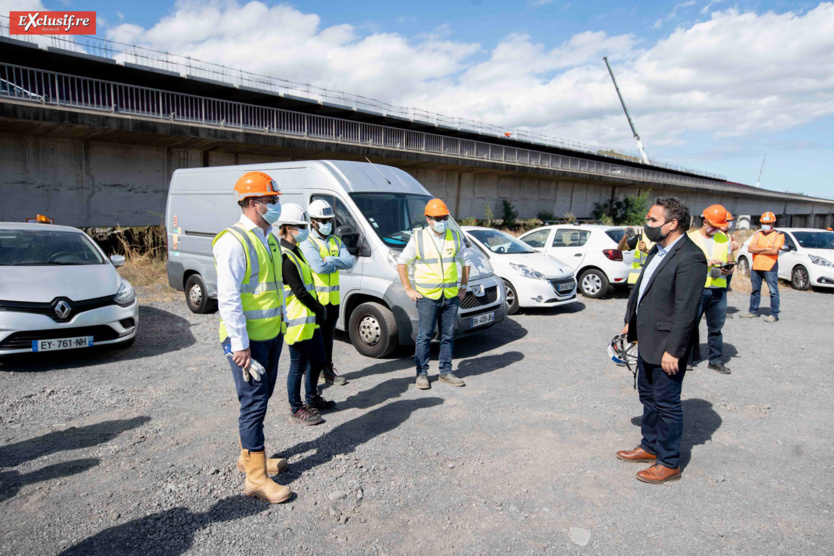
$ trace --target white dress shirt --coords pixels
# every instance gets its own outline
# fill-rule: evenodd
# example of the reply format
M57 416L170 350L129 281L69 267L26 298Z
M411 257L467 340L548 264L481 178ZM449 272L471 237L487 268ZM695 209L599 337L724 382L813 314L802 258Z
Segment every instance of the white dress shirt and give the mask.
M664 258L675 244L687 234L683 234L673 241L668 246L664 247L658 243L656 245L658 249L657 252L649 263L644 269L637 300L636 312L639 312L640 303L646 288L650 282L653 274Z
M232 351L240 351L249 347L249 340L246 328L246 321L243 311L240 295L240 289L246 274L246 256L243 247L238 239L229 233L222 236L214 245L213 250L217 273L217 297L219 313L228 333ZM266 233L245 215L241 215L239 223L255 234L269 251L268 234L272 233L272 226L268 228Z

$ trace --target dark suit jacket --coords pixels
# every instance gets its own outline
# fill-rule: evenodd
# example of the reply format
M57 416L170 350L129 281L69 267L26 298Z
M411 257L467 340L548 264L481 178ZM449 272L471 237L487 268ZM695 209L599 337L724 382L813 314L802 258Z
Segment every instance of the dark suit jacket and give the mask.
M657 253L658 247L654 246L649 253L644 269L630 295L624 322L629 324L628 341L638 341L639 356L647 363L659 365L664 352L669 352L672 356L681 358L681 365L685 365L684 355L688 357L691 347L698 344L698 328L697 315L707 273L707 262L704 253L685 233L664 257L653 274L644 294L637 313L637 301L645 271Z

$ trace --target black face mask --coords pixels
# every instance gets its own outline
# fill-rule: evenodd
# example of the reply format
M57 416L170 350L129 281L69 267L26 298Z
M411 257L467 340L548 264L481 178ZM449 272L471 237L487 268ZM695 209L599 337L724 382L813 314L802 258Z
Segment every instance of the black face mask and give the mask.
M644 226L644 232L647 238L652 242L656 243L665 239L669 234L662 234L662 228L666 223L662 224L662 225L654 227Z

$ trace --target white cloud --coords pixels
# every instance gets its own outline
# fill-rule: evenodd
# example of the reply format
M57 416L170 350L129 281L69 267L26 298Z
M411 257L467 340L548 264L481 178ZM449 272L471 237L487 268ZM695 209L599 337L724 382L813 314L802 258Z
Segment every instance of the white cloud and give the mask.
M0 14L8 17L10 11L19 11L42 10L46 9L40 0L0 0Z
M528 5L532 7L540 7L551 3L555 0L529 0Z

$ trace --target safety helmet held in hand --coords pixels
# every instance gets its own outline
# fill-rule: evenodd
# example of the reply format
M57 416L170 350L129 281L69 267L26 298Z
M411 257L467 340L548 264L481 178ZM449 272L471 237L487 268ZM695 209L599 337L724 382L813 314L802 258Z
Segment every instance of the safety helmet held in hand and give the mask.
M705 209L702 215L709 225L715 228L722 228L727 226L728 218L727 219L728 212L721 204L715 204Z
M237 181L234 188L236 201L239 202L246 198L251 197L276 196L281 194L276 182L268 174L257 171L251 171L243 174Z
M307 214L301 206L295 203L289 203L284 205L283 206L281 215L277 223L279 226L284 225L309 225L309 219Z
M621 334L614 337L609 344L608 349L608 353L611 360L619 366L624 366L632 370L632 365L636 366L637 360L637 342L628 342L626 334Z
M323 200L314 200L309 206L309 215L311 218L322 219L330 219L335 217L333 210L330 204Z
M776 222L776 218L773 212L766 212L761 216L760 221L760 223L763 223L772 224Z
M442 200L438 199L431 199L427 204L425 210L425 215L431 217L442 216L446 216L450 214L448 209L446 205Z

